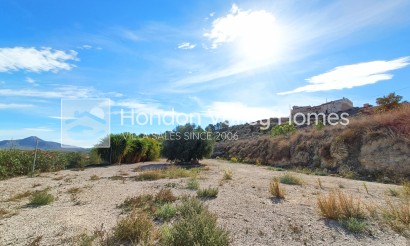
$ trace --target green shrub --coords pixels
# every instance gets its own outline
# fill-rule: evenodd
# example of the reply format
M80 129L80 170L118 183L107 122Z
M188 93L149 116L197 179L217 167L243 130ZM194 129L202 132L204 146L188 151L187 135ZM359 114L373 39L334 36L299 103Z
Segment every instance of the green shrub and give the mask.
M189 179L189 180L187 184L187 188L193 190L198 190L199 188L199 183L197 179L193 178Z
M286 174L280 177L280 182L284 184L293 185L302 185L302 180L300 178L288 173L286 173Z
M238 163L238 159L235 157L231 157L230 160L230 162L234 163Z
M294 125L286 124L280 124L282 125L277 125L272 128L271 132L271 136L274 137L281 135L285 135L290 134L296 131L297 130L295 126Z
M229 245L230 241L229 238L229 234L225 229L221 228L217 225L217 217L213 214L209 212L207 208L201 202L194 198L184 198L182 204L178 207L181 217L170 227L164 227L161 234L161 239L160 241L162 245L176 246L183 245L219 246Z
M44 191L35 192L30 199L30 201L29 205L34 206L41 206L46 205L51 203L55 200L54 196L48 193L47 190L42 190Z
M203 198L216 198L218 194L218 188L214 188L210 187L208 188L198 189L197 192L197 196Z
M366 231L368 226L367 223L363 219L353 218L355 217L351 217L347 219L343 219L340 221L343 226L344 227L348 230L354 233L360 233Z
M164 221L168 221L173 218L176 214L177 210L173 205L169 203L165 203L158 208L155 213L156 218L158 218Z

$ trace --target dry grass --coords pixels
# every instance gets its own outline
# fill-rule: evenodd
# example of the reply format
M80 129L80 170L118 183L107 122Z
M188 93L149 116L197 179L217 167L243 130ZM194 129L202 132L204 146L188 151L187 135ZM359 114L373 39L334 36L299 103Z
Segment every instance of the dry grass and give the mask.
M157 234L153 223L147 213L142 212L138 210L134 210L126 217L120 220L117 224L113 229L113 235L109 240L108 244L117 245L124 245L122 244L131 245L153 245L153 242L157 236Z
M407 199L402 199L398 202L394 202L390 200L387 200L387 207L383 209L382 210L382 215L384 222L388 224L391 228L397 232L403 233L405 231L410 229L410 200L406 198Z
M100 180L100 177L96 175L92 175L90 178L91 181L95 181Z
M67 191L67 193L72 194L76 194L81 192L83 190L81 188L77 187L71 187L73 188L69 188Z
M16 202L28 197L32 195L34 193L30 191L24 191L26 192L22 192L14 195L5 201L10 202Z
M198 189L197 192L197 196L201 198L216 198L218 194L219 191L218 188L217 188L207 187L209 188Z
M322 182L320 178L317 179L317 180L319 188L321 189L325 189L324 188L322 184Z
M361 219L365 218L365 213L363 209L361 201L353 198L353 196L349 196L341 191L334 190L326 195L320 195L317 200L317 204L321 214L325 217L331 219L337 220L342 219L354 218Z
M270 182L269 189L270 194L276 198L280 199L284 199L285 197L285 192L284 188L282 188L280 183L278 179L274 179Z
M135 177L136 181L149 181L163 179L167 178L170 179L183 178L188 177L195 178L201 170L198 168L194 168L188 169L177 167L172 167L170 168L158 169L152 170L148 170L140 172L136 178Z
M232 180L233 176L233 173L231 169L225 169L223 173L223 180Z

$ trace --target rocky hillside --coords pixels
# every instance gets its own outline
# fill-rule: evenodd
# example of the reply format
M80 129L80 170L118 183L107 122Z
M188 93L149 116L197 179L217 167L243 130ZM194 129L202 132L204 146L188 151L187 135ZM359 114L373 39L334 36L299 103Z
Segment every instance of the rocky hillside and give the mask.
M407 105L398 110L392 111L381 114L363 115L351 118L349 126L326 126L320 130L310 127L299 129L294 134L272 138L267 134L244 138L240 138L236 141L222 141L216 143L213 157L230 158L234 157L240 160L252 163L259 162L267 165L285 167L299 166L297 167L319 168L323 170L348 176L355 176L372 180L376 179L388 182L398 182L402 179L410 176L410 107Z

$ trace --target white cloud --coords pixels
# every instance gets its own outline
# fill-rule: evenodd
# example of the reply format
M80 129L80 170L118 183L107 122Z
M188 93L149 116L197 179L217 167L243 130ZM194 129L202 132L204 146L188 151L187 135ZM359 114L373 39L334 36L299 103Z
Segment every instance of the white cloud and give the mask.
M212 42L212 48L216 48L223 43L227 43L239 40L243 43L243 49L259 48L251 46L258 46L263 45L264 49L270 46L275 46L275 42L278 38L276 19L272 14L264 10L254 11L243 11L235 4L233 4L228 15L218 18L213 21L211 31L204 34L204 36L209 38Z
M59 86L58 88L46 90L26 89L0 89L0 96L10 96L27 97L50 98L86 98L107 97L111 96L115 97L119 97L123 94L112 92L105 93L97 91L91 87L84 87L78 86L66 85L64 86Z
M337 90L356 87L375 83L379 81L388 80L392 79L393 75L386 73L388 72L405 67L410 64L409 61L410 56L388 61L375 61L342 66L337 67L328 72L306 79L309 84L290 91L278 93L280 95L302 92L313 92L320 91Z
M192 44L188 42L185 42L181 44L178 46L178 49L192 49L196 47L196 44Z
M22 129L26 131L39 132L53 132L54 130L49 128L43 127L39 127L37 128L24 128Z
M78 48L83 49L89 49L93 48L93 46L86 44L83 45Z
M26 77L25 81L30 84L34 84L36 81L33 79L29 77Z
M206 112L205 115L211 119L214 123L222 121L227 120L232 124L242 124L248 122L252 122L257 120L264 119L277 116L273 109L265 107L254 107L246 105L240 102L213 102Z
M0 103L0 109L12 109L25 108L29 108L34 106L31 104L6 104Z
M21 70L25 70L33 72L51 71L56 72L60 70L71 70L75 65L66 62L72 60L74 61L78 60L76 51L71 50L67 52L46 47L39 49L32 47L28 48L22 47L15 47L13 48L0 48L0 72L16 71Z

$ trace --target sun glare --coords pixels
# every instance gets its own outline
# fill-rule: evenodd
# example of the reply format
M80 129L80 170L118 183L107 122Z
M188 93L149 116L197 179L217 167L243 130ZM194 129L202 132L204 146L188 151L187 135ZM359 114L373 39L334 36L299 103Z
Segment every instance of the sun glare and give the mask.
M264 61L278 58L283 42L282 38L284 36L280 26L273 14L263 10L254 11L252 10L244 11L238 8L234 3L228 15L219 18L214 21L212 30L204 35L212 40L213 40L212 48L216 48L223 43L230 43L234 44L235 50L234 49L235 54L238 58L253 61Z

